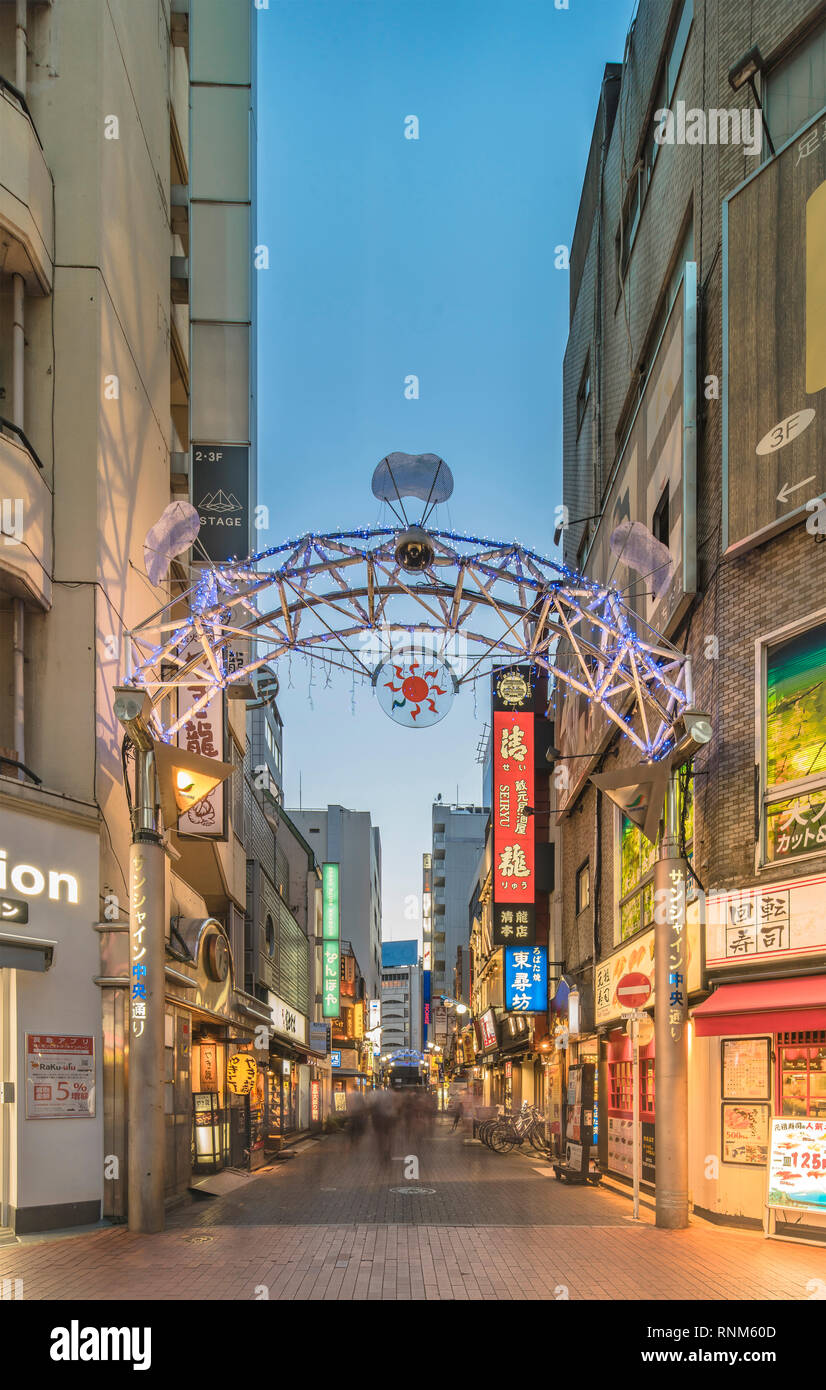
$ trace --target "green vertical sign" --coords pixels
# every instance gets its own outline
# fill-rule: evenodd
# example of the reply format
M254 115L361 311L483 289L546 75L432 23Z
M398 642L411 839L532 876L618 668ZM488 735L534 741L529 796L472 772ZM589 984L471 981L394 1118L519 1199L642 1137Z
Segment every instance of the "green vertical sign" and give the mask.
M323 863L322 868L322 894L323 980L322 996L323 1000L323 1018L334 1019L340 1017L340 916L339 893L339 863Z

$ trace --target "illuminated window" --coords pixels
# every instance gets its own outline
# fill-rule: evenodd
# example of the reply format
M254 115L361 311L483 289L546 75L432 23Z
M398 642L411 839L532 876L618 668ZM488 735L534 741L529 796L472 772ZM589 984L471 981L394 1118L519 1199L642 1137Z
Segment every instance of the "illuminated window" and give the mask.
M795 1034L779 1034L778 1065L780 1084L778 1088L779 1113L786 1116L826 1119L826 1031Z
M658 850L629 818L622 816L620 826L619 858L620 864L619 905L620 940L654 924L654 868ZM692 779L688 778L683 819L686 850L690 860L693 852L694 804ZM686 896L689 901L694 897L694 891L689 882ZM683 799L681 795L680 808L683 813Z
M763 735L763 861L782 861L826 852L826 621L799 632L781 642L768 642L762 647Z

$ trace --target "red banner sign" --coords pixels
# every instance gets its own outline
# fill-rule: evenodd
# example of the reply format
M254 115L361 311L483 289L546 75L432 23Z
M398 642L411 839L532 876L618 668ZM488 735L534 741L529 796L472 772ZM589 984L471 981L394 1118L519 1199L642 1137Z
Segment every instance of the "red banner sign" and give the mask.
M534 808L534 714L529 710L524 712L494 712L493 717L493 757L494 903L502 905L535 903L535 847L534 817L526 808Z

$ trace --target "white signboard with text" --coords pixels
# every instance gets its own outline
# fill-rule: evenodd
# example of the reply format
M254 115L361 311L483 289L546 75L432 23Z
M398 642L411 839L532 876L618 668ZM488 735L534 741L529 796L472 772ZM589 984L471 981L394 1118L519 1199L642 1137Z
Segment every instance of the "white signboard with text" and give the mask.
M95 1116L95 1064L94 1041L93 1036L26 1034L26 1117L30 1119L90 1118Z
M729 893L708 895L706 902L706 965L708 969L729 967L734 960L758 966L788 959L826 954L826 916L822 910L826 897L826 875L822 874Z

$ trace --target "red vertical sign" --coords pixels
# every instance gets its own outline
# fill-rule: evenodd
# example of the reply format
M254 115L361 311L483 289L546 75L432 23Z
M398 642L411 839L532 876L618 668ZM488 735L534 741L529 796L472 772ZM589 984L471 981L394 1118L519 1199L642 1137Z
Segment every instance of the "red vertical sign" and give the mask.
M494 685L492 785L494 936L494 945L534 944L535 939L535 915L534 718L532 693L529 682L516 671L499 679Z

